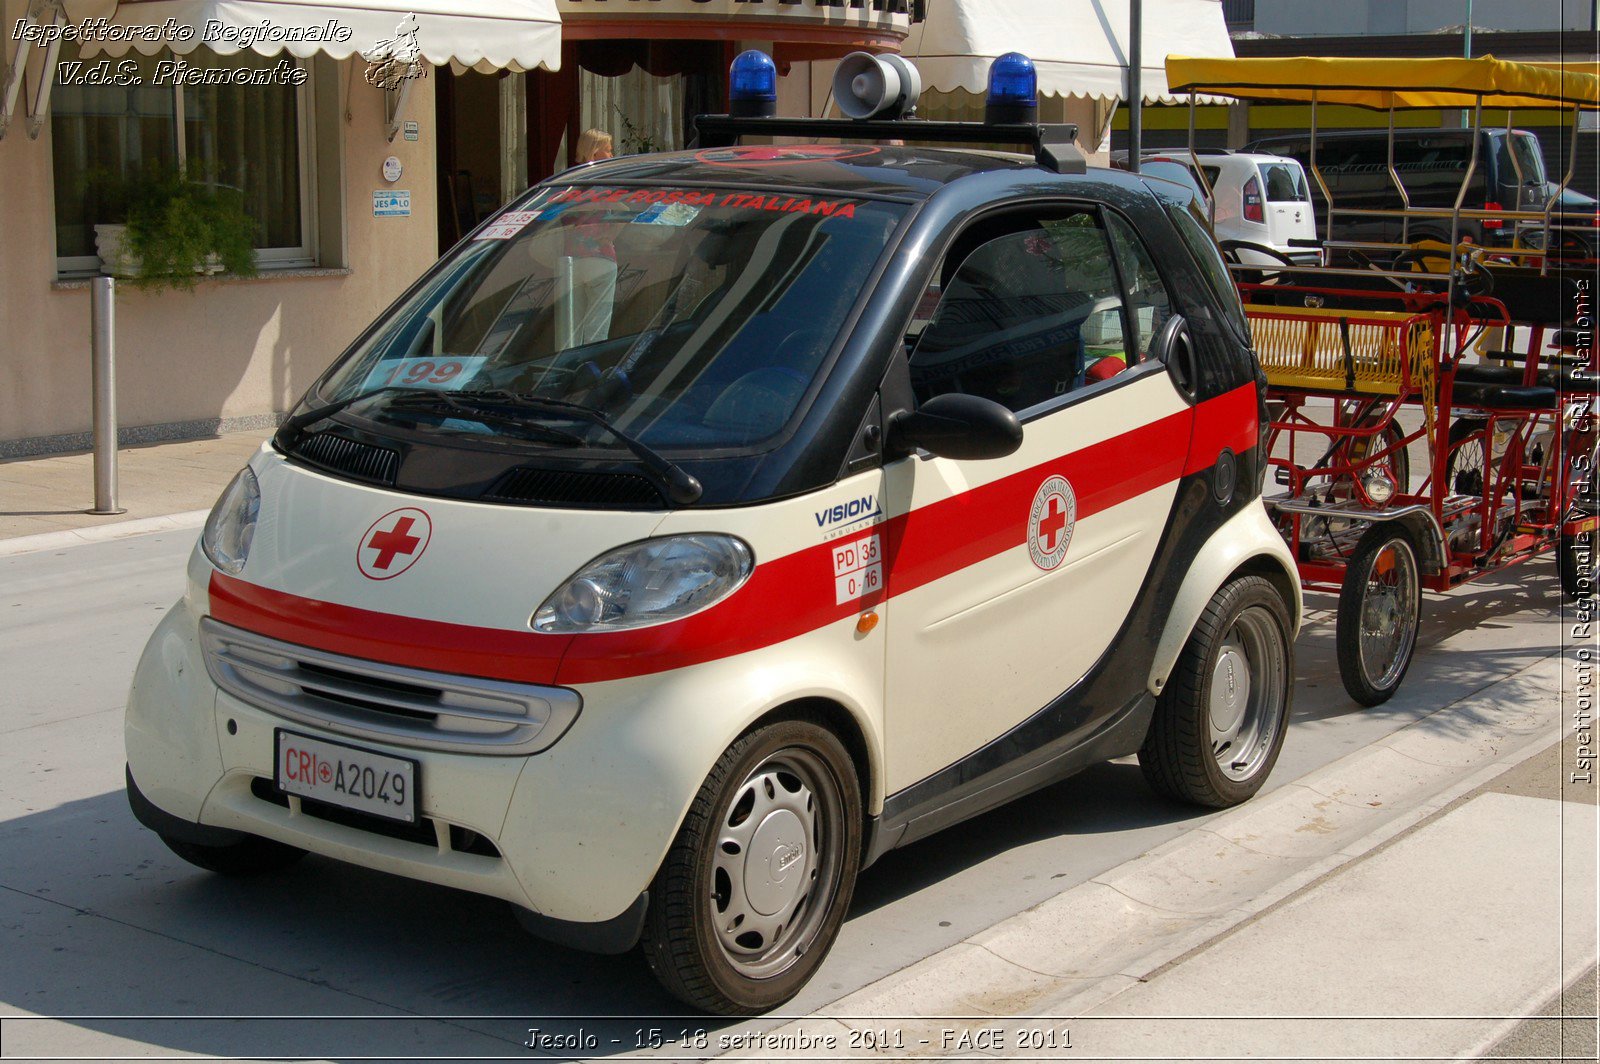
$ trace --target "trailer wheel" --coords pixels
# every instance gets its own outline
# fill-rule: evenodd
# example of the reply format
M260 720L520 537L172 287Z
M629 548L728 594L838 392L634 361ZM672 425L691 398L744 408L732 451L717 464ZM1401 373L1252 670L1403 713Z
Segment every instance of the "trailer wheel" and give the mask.
M1397 689L1408 668L1414 652L1421 611L1420 582L1416 548L1409 533L1398 524L1383 522L1372 525L1361 537L1347 567L1339 601L1336 629L1336 649L1341 678L1348 693L1360 704L1374 707L1388 700Z

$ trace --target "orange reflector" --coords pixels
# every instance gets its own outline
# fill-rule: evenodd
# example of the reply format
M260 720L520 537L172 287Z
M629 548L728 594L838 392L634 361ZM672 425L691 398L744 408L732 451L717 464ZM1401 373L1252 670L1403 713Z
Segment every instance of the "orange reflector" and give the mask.
M874 611L869 611L859 618L856 626L858 633L863 634L871 632L878 624L880 619L878 614Z
M1375 561L1374 570L1380 575L1386 576L1393 572L1395 565L1395 552L1391 549L1380 552Z

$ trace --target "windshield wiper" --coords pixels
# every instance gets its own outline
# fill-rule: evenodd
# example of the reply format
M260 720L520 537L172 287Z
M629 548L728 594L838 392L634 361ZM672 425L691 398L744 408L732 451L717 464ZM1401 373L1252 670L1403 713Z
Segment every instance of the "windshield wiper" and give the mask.
M599 427L631 451L645 468L656 475L669 500L678 505L691 505L703 495L703 487L697 478L640 440L616 426L601 412L590 407L565 401L503 390L454 392L451 397L472 404L501 405L512 409L570 418Z
M576 434L489 409L474 400L483 397L486 393L445 392L431 389L423 392L398 396L387 404L387 409L398 411L414 411L440 415L449 418L457 417L487 425L505 427L535 438L567 446L581 446L585 441Z
M322 405L288 418L279 428L275 436L278 446L286 451L292 449L309 426L340 412L360 401L383 394L402 393L413 394L436 393L436 389L407 386L385 386L367 391L359 392L346 398Z

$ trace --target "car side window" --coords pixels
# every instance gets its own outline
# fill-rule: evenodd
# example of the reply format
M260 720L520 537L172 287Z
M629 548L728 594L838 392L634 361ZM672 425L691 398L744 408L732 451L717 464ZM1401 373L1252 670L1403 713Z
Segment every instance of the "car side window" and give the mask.
M1170 299L1148 251L1130 223L1120 216L1108 213L1108 226L1127 294L1127 302L1134 336L1133 361L1144 361L1151 357L1151 348L1155 335L1172 313Z
M1238 292L1214 240L1189 212L1168 206L1168 214L1191 253L1194 261L1204 276L1218 305L1239 339L1249 344L1251 333Z
M1123 371L1131 359L1125 339L1122 295L1105 230L1095 214L1084 212L1008 225L1001 231L963 234L942 268L942 292L926 326L920 332L910 359L911 381L919 402L946 393L967 393L990 399L1019 412Z

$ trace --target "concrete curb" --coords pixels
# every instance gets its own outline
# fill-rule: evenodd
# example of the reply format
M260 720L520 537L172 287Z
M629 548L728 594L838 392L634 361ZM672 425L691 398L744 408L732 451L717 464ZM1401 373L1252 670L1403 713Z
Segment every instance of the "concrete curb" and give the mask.
M203 527L210 510L196 510L147 518L121 521L75 529L70 529L0 540L0 558L110 541L165 531Z
M969 1018L981 1027L984 1016L1079 1016L1252 920L1394 838L1506 770L1549 747L1557 738L1562 659L1555 654L1435 711L1377 742L925 959L777 1030L814 1030L825 1019L864 1029L890 1017Z

